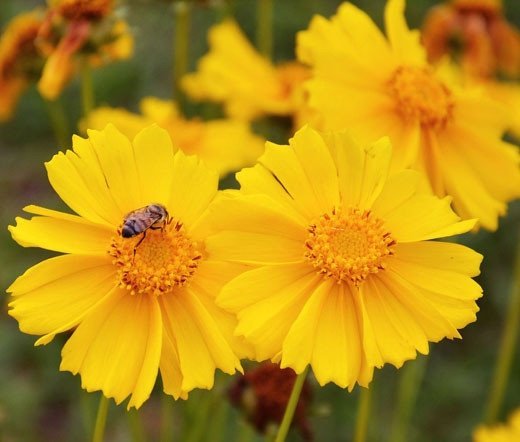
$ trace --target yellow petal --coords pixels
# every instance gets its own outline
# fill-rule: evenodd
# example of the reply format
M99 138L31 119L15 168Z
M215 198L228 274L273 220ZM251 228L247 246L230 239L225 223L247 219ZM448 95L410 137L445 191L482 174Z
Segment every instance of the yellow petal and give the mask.
M154 203L160 203L165 205L170 201L171 186L173 175L174 153L171 139L168 133L156 125L152 125L140 131L133 141L135 160L139 179L138 182L140 189L142 198L139 204L140 207Z
M189 393L182 390L182 380L183 380L177 347L174 335L170 327L164 325L163 330L163 337L160 364L160 370L163 386L164 393L171 395L176 399L180 398L187 399Z
M239 323L235 334L243 335L254 344L257 360L261 360L274 357L282 349L282 343L289 328L310 295L321 279L313 270L306 265L290 265L268 266L246 272L234 279L224 287L217 299L218 304L231 311L240 310Z
M24 247L38 247L64 253L73 253L85 255L92 254L100 254L105 255L110 244L111 238L116 232L105 225L95 224L77 216L53 211L41 208L36 208L37 212L45 213L50 216L37 216L28 220L20 217L16 217L17 226L8 226L14 240ZM34 211L34 206L24 208L29 212Z
M161 297L159 301L161 306L165 327L168 331L168 335L175 341L182 375L181 390L188 392L195 388L211 389L213 386L215 369L220 368L229 373L235 372L235 368L240 367L237 359L232 355L231 350L210 316L196 299L193 293L183 290L178 293ZM209 336L213 332L215 336ZM215 345L214 349L209 347Z
M110 191L120 211L124 215L141 206L142 198L139 178L132 145L129 139L120 132L111 123L102 131L88 130L89 140L98 158L100 167L106 180L106 184Z
M195 156L187 156L183 153L179 151L174 155L173 176L171 187L170 201L167 206L171 210L170 215L179 220L190 229L195 228L196 223L201 217L206 209L217 193L218 183L218 174L209 168Z
M18 320L21 331L29 334L49 336L38 343L49 343L56 334L71 329L77 325L116 286L115 271L113 266L107 256L95 256L63 255L43 261L27 270L24 274L17 278L7 290L13 297L9 304L9 314Z
M82 387L89 391L101 390L105 396L114 398L118 405L130 395L132 395L127 408L133 407L139 408L149 396L155 383L159 365L162 342L162 326L161 313L155 296L131 296L125 291L117 291L85 318L65 345L62 351L62 362L59 370L70 371L74 374L81 373Z
M394 238L399 242L411 242L444 237L467 232L474 227L476 220L459 221L459 217L450 209L451 198L440 199L431 195L424 194L420 194L408 199L387 213L384 219L386 225Z
M405 0L388 0L385 9L385 26L388 37L394 52L403 63L415 65L422 65L426 63L426 53L420 42L420 35L418 30L411 31L406 24L404 13L405 7Z
M385 183L383 188L377 199L373 202L372 209L373 213L382 219L385 219L388 213L404 204L406 202L415 196L418 192L421 176L418 172L411 170L404 170L399 172L392 174Z

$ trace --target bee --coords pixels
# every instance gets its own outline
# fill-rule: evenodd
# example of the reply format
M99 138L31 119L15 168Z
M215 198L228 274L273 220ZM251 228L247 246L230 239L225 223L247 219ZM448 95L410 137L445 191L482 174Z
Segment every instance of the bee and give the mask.
M164 229L165 225L169 224L172 219L169 215L167 210L162 204L155 203L137 209L128 213L124 218L121 233L122 238L130 238L142 234L144 235L142 237L135 246L134 251L139 246L146 236L148 229L155 230Z

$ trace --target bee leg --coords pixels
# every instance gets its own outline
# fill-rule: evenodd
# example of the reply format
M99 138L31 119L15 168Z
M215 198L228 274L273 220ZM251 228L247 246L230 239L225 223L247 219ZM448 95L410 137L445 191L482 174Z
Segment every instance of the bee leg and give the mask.
M134 245L133 254L133 255L135 259L135 255L137 247L141 244L144 239L145 239L147 231L145 230L141 238L135 246Z

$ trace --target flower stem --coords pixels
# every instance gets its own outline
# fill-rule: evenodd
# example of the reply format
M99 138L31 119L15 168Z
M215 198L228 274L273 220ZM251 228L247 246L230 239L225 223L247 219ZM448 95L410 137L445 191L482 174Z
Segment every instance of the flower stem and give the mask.
M92 442L103 442L108 410L108 400L102 393L99 403L93 435Z
M93 83L92 76L92 72L87 60L83 59L81 63L80 73L81 81L81 93L83 116L86 117L94 109L95 105L95 99Z
M63 107L62 102L58 99L54 100L45 100L47 107L49 117L56 141L61 148L66 148L70 143L68 123L67 117Z
M405 442L407 439L408 428L411 416L416 403L417 398L425 371L428 359L425 355L424 357L419 357L414 361L408 362L400 371L397 401L394 412L389 442Z
M132 439L133 442L146 442L146 437L142 421L138 412L135 408L128 411L128 416L131 433Z
M354 438L354 442L365 442L368 430L368 425L370 413L370 402L371 390L368 388L361 388L360 392L358 410Z
M309 366L307 366L303 372L298 375L296 379L288 402L286 408L282 421L275 439L275 442L283 442L287 436L299 399L304 383L306 377L309 370Z
M190 16L191 8L189 3L184 0L179 0L174 3L174 24L173 59L174 63L173 68L173 95L179 106L182 109L185 99L180 86L182 77L186 74L188 70L189 50L190 40L189 36L190 32Z
M505 393L511 369L513 358L515 353L520 321L520 242L516 254L516 260L512 285L502 337L499 349L499 352L495 367L494 376L489 393L484 420L486 424L491 424L495 422L499 416Z
M273 40L273 0L257 0L257 45L260 53L270 60L272 56Z

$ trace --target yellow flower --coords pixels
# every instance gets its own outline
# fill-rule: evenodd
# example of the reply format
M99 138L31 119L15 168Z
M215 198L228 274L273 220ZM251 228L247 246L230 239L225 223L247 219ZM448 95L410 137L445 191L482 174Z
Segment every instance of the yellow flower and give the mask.
M23 92L40 72L42 60L36 49L35 40L43 21L41 11L36 10L16 16L7 26L2 34L0 41L0 121L6 121L11 117L20 96Z
M249 120L264 115L298 115L304 106L304 94L301 83L310 76L307 68L295 62L286 63L276 67L271 64L269 60L260 55L247 39L234 21L228 20L211 28L209 32L210 52L200 59L196 73L186 75L182 82L183 88L190 97L197 100L209 100L224 103L226 111L231 117Z
M412 166L426 173L433 191L439 196L452 195L455 210L464 218L479 218L481 226L493 230L497 228L498 217L506 212L506 203L520 195L520 173L518 167L518 152L515 146L501 140L501 136L509 123L506 109L474 90L461 89L444 78L427 63L424 48L420 45L418 32L409 30L404 19L404 0L388 0L385 13L388 41L368 16L350 3L341 4L337 14L330 21L318 16L313 19L309 29L298 36L298 51L300 59L312 65L314 69L314 78L309 82L310 106L321 112L327 128L336 130L348 127L359 140L366 143L385 135L389 136L394 147L393 166L395 170L405 167Z
M520 440L520 409L516 409L510 416L507 424L501 424L487 427L485 426L479 426L475 431L473 435L473 442L514 442Z
M88 139L73 137L73 151L57 154L46 165L50 183L61 198L78 215L73 215L35 206L25 207L26 211L35 215L29 220L17 217L17 225L8 227L14 239L23 247L39 247L64 254L46 260L29 269L10 286L9 314L18 320L22 332L41 336L35 345L48 344L58 333L75 329L63 349L60 370L81 374L83 388L89 391L99 390L119 403L131 395L128 407L138 407L149 397L160 369L164 391L176 398L184 397L194 388L212 388L216 367L229 374L242 369L234 350L241 354L244 345L233 336L235 319L214 304L214 297L223 283L242 269L213 259L204 246L208 224L207 209L217 193L218 176L192 156L173 151L169 135L157 126L152 126L140 132L132 143L111 125L102 131L89 131ZM169 214L168 221L155 224L143 234L128 238L122 238L122 222L129 212L152 204L162 204ZM138 221L135 230L146 225Z
M300 373L310 364L319 383L333 382L342 387L353 388L356 382L365 387L371 381L374 369L388 362L400 368L404 361L416 357L416 351L427 355L430 342L460 337L458 330L473 322L478 309L475 300L481 296L481 287L470 278L478 274L482 256L463 245L429 240L466 232L474 226L475 220L461 221L450 208L450 197L442 199L421 191L420 174L409 169L388 176L392 149L386 137L367 147L361 147L343 131L322 135L307 126L296 133L289 146L268 145L258 165L236 174L242 189L213 205L213 225L221 231L207 239L206 246L212 255L236 264L246 264L256 266L226 284L217 298L217 303L237 315L239 321L236 331L252 343L258 360L271 359Z
M50 25L43 29L39 37L41 50L49 57L43 68L42 75L38 83L38 89L42 96L50 100L56 99L66 85L78 70L79 56L83 57L90 66L97 67L112 61L125 59L131 57L133 50L133 38L126 23L116 18L113 13L113 0L58 0L50 3L48 18ZM59 40L56 45L53 40Z
M129 138L133 138L142 128L154 123L167 130L171 137L175 147L179 148L187 154L196 154L211 167L216 169L221 176L253 163L263 151L263 142L261 138L251 133L247 123L235 120L223 119L208 121L203 121L195 119L187 120L180 113L174 102L151 97L141 100L141 108L142 114L136 114L121 108L102 107L95 110L81 123L81 128L103 129L108 123L112 123Z

